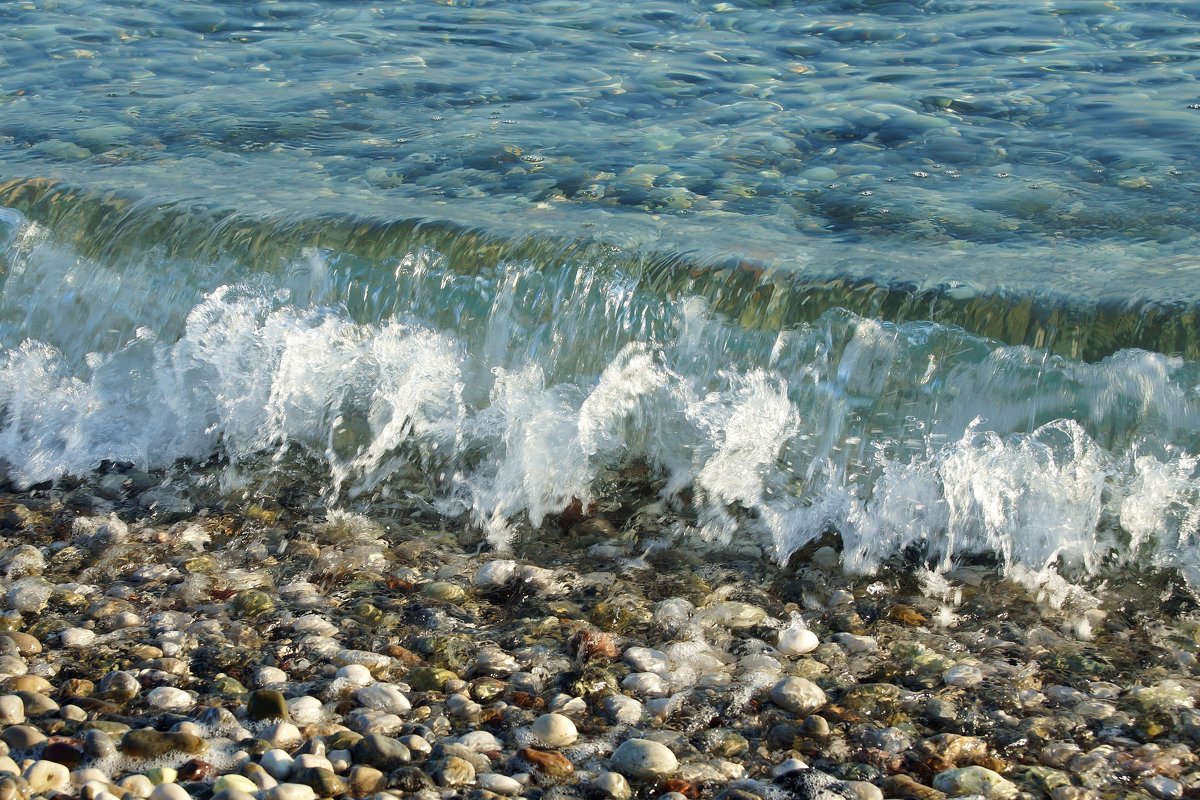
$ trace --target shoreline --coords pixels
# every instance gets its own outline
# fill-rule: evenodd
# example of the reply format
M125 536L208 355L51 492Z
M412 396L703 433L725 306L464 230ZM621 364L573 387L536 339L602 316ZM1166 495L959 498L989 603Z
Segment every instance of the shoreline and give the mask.
M7 609L0 619L0 738L8 752L0 758L2 796L71 796L288 800L338 796L608 798L807 798L1051 797L1055 799L1200 797L1198 622L1157 600L1170 586L1140 585L1093 608L1050 608L1017 585L982 570L961 569L951 602L920 593L914 574L897 569L871 577L842 575L833 548L812 548L788 570L769 563L757 548L657 548L598 517L584 517L554 537L521 537L511 553L483 552L470 537L379 505L379 519L347 512L320 513L316 498L275 486L293 512L274 502L224 499L205 509L146 474L110 472L26 492L0 492L1 566Z

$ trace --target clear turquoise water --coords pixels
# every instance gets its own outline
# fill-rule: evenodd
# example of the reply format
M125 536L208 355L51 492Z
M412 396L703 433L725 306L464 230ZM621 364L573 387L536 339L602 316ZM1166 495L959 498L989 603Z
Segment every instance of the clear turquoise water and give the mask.
M601 489L603 471L636 457L657 468L665 502L696 497L685 527L707 538L764 537L781 557L833 524L862 569L915 544L942 561L982 550L1023 568L1084 568L1135 557L1170 566L1200 564L1197 536L1197 247L1200 12L1194 3L738 2L108 2L65 1L0 4L0 201L4 247L0 326L7 384L1 449L21 480L42 480L116 457L151 466L219 452L233 463L297 444L323 462L343 492L375 491L419 466L448 514L464 509L500 543L513 519L534 519Z

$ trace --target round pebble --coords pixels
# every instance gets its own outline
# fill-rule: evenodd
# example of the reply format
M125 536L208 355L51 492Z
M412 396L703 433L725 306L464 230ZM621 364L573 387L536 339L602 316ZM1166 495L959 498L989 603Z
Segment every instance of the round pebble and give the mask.
M612 769L628 777L643 779L652 779L664 777L674 772L678 767L678 760L674 753L663 744L650 740L633 738L627 740L615 749L610 758Z
M578 738L578 732L575 725L568 717L555 713L542 714L536 719L530 728L533 735L546 746L554 748L566 747L574 743Z

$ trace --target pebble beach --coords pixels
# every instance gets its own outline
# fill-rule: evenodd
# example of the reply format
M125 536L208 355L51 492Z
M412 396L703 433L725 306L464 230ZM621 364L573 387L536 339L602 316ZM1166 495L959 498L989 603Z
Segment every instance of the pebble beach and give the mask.
M665 521L618 505L592 515L570 508L506 552L490 551L468 527L382 501L339 512L293 490L284 503L205 491L205 481L112 468L88 477L0 494L4 612L0 619L0 798L295 800L348 797L492 800L522 798L785 800L996 798L1179 798L1200 796L1197 626L1188 596L1161 576L1142 575L1144 603L1128 590L1117 607L1076 592L1057 607L984 566L962 568L935 586L910 567L855 577L842 573L836 540L814 545L780 568L750 543L726 549L664 538Z

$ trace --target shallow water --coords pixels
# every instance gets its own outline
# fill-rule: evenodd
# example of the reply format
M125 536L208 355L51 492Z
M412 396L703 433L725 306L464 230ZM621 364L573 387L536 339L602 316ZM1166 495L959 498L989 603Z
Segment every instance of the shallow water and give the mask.
M942 568L969 554L992 553L1007 570L1095 573L1131 559L1190 572L1200 565L1197 398L1195 81L1200 21L1190 3L1050 3L1026 10L990 3L659 3L628 8L565 2L440 4L61 2L0 7L0 233L5 241L0 319L4 364L2 452L16 481L33 483L119 459L150 467L220 453L233 467L298 446L328 466L332 500L420 477L444 513L465 513L496 545L579 499L602 498L608 471L647 462L667 510L689 509L686 535L767 542L781 560L832 527L842 535L847 566L866 571L914 546Z

